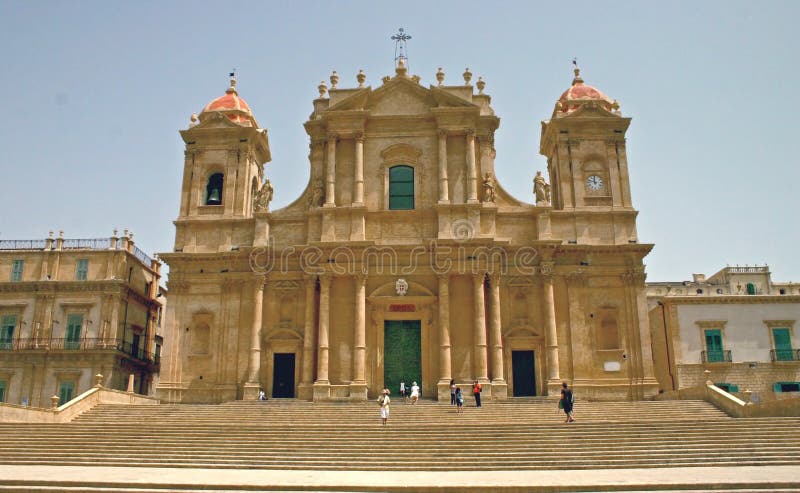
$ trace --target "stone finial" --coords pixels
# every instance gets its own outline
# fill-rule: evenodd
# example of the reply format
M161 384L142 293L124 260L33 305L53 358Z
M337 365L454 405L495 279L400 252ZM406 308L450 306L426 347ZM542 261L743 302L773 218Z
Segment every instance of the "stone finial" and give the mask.
M710 379L711 371L707 369L703 371L704 376L706 385L713 385L713 381Z
M235 75L232 71L230 74L230 86L226 91L226 93L231 93L239 95L238 94L238 93L235 86L236 86L236 80Z
M339 76L338 74L334 69L330 77L331 87L331 89L336 89L339 81Z
M54 236L54 232L55 231L51 230L49 232L49 238L52 238Z
M59 230L59 238L63 238L64 234L64 231L63 230Z
M464 73L462 74L465 82L465 85L469 86L473 75L469 68L467 66Z
M328 90L328 88L324 80L323 79L318 86L319 96L320 98L324 98Z
M116 228L114 228L112 236L115 237L119 236L118 235L118 229Z
M573 71L574 73L574 78L571 85L575 85L579 83L583 83L584 82L582 78L580 76L580 70L576 65Z
M443 83L445 78L445 74L442 68L443 67L439 67L437 72L436 75L436 79L438 83L438 86L443 86Z
M398 57L398 62L396 68L396 74L399 76L405 76L407 73L407 67L405 58L401 57L399 59Z
M356 77L358 83L358 87L360 88L364 87L364 83L366 79L366 76L363 70L364 69L360 69Z
M99 373L95 375L95 387L102 387L102 385L103 375Z
M193 112L190 117L190 122L189 126L190 128L196 126L198 123L198 114Z
M478 79L476 85L479 91L479 94L484 94L484 89L486 84L481 75Z
M420 82L421 78L419 75L412 75L411 78L413 82L418 83Z
M56 410L58 408L59 402L59 396L55 395L54 395L50 397L51 401L51 406L53 410Z

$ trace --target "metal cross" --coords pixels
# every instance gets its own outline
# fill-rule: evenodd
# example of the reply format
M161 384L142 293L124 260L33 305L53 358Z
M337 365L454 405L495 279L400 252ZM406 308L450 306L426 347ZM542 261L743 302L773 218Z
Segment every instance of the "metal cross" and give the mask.
M395 41L395 64L401 58L407 60L407 48L406 41L412 38L410 35L405 34L404 28L400 27L398 33L394 35L389 38Z

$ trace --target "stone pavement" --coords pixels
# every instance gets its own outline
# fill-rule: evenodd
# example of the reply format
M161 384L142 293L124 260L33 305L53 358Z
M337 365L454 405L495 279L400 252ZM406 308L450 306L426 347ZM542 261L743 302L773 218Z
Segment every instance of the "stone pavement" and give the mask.
M525 471L475 471L443 472L415 471L411 472L272 470L171 468L46 466L24 465L0 465L0 491L285 491L343 491L468 492L621 491L691 491L722 490L800 491L800 469L796 466L694 467L680 468Z

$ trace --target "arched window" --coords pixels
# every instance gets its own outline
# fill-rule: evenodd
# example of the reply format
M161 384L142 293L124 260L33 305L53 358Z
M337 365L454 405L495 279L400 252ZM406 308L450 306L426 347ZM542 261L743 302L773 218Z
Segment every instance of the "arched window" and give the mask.
M414 168L404 165L398 165L389 169L389 210L410 210L414 209Z
M209 177L206 189L206 196L205 205L222 205L222 200L223 185L224 175L221 173L215 173Z

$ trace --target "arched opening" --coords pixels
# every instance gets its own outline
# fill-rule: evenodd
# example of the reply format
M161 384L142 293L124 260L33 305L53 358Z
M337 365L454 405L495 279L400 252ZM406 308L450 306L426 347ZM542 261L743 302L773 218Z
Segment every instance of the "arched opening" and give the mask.
M413 167L405 165L398 165L389 169L389 210L414 210L414 171Z
M224 175L221 173L214 173L209 177L206 189L206 196L205 205L222 205L222 198Z

